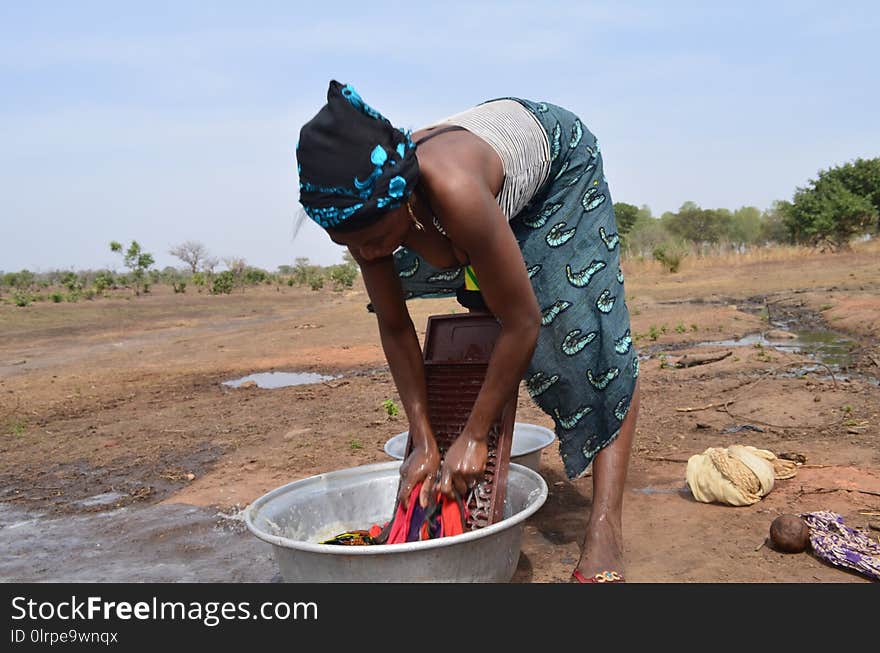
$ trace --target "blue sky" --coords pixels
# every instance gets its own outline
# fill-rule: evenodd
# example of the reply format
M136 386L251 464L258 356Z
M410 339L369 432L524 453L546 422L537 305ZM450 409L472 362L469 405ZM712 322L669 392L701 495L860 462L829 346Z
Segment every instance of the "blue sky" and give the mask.
M771 2L759 2L304 2L37 2L0 4L0 270L121 267L119 257L109 251L108 242L137 240L163 265L179 265L167 249L185 240L201 240L216 257L244 257L250 264L272 269L304 255L323 265L339 261L342 252L311 222L292 238L298 197L294 150L300 127L322 106L330 78L353 84L365 99L397 125L413 129L492 97L513 95L560 104L576 112L600 139L613 200L649 205L656 216L691 200L708 207L768 206L776 199L786 199L819 170L858 157L880 156L880 88L875 46L880 24L880 4L872 2Z

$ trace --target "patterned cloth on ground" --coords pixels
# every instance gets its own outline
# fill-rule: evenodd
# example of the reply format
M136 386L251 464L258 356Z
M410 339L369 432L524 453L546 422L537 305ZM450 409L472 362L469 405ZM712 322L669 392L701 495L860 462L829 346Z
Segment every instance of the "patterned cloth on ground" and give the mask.
M810 531L810 542L815 555L830 564L855 571L875 581L880 581L880 543L872 539L866 532L854 529L845 525L843 517L839 514L827 511L818 511L801 514Z

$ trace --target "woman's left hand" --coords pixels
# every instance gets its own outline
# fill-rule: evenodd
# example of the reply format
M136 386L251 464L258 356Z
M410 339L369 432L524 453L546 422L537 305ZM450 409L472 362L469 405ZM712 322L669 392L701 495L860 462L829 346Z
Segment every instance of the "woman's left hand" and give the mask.
M450 447L446 453L441 469L439 489L446 497L455 498L456 491L460 497L464 497L468 489L480 481L484 473L488 457L488 445L485 437L474 437L463 432Z

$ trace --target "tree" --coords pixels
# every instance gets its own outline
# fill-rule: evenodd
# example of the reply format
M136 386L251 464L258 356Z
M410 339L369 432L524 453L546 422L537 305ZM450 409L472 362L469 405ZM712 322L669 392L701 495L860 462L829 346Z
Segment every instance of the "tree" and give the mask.
M613 204L614 212L616 218L618 234L624 236L629 233L639 217L639 208L634 205L621 202L617 202Z
M727 235L727 239L732 243L739 246L749 245L757 243L760 238L762 226L762 216L759 208L748 206L744 206L734 211L732 214Z
M197 272L200 264L208 257L208 250L202 243L195 241L187 241L177 246L173 247L169 250L170 254L178 258L189 266L193 275Z
M146 273L154 263L154 259L151 254L142 251L141 247L136 241L132 241L128 249L123 254L123 248L122 244L116 241L111 241L110 246L111 251L119 253L123 256L124 265L131 271L135 284L135 290L136 296L140 296L140 290Z
M771 208L763 212L761 218L761 228L759 238L762 243L792 243L791 237L785 223L785 215L786 207L791 203L783 201L775 201Z
M732 220L732 213L726 209L703 209L693 202L689 201L683 204L677 213L665 213L662 219L664 226L673 234L697 244L714 244L726 239L730 231Z
M622 241L626 252L630 255L639 256L648 256L659 246L672 240L672 236L665 227L661 219L641 215L630 231Z
M847 188L836 175L826 175L820 171L819 177L806 187L799 187L794 194L793 201L784 205L784 223L794 241L834 249L848 246L850 241L854 236L867 231L877 218L878 211L869 198L855 193Z
M880 233L880 157L872 159L859 159L819 173L820 179L837 180L850 192L866 199L872 204L875 210L874 215L878 218L875 229Z

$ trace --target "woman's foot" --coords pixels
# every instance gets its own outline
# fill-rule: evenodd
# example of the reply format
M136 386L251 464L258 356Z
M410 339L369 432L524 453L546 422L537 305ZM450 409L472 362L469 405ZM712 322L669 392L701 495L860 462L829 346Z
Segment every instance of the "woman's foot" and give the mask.
M596 520L591 519L587 529L580 559L577 565L576 570L581 577L573 575L572 582L590 582L592 578L597 582L618 582L623 581L622 530L619 524L614 525L608 520L606 515L599 515ZM596 577L601 574L605 580L601 581Z

